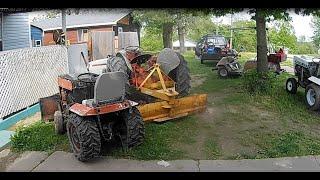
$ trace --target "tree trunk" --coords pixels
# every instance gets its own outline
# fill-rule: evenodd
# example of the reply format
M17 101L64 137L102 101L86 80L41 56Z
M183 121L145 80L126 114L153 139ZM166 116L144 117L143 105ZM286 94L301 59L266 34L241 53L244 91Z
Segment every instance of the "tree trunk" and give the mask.
M266 29L266 21L265 17L261 12L261 11L257 9L256 12L256 23L257 41L257 72L261 73L269 71L268 70L267 51Z
M163 42L164 48L172 48L172 40L173 28L173 24L171 23L164 23L163 26Z
M186 51L185 46L185 28L183 24L182 20L179 20L178 25L178 33L179 39L180 49L180 53L184 53Z

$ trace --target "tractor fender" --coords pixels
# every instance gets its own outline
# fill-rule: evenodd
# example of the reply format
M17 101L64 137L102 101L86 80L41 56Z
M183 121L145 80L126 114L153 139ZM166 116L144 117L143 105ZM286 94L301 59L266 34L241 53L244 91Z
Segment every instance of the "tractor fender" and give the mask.
M180 62L180 58L179 57L175 51L169 48L164 48L159 54L157 60L157 62L160 66L161 70L165 72L167 74L174 69L179 66Z
M312 76L308 78L308 80L320 86L320 79L314 76Z
M125 50L121 50L117 52L116 56L122 58L125 62L127 66L130 70L132 73L133 70L131 66L131 64L127 58L126 57L126 51Z

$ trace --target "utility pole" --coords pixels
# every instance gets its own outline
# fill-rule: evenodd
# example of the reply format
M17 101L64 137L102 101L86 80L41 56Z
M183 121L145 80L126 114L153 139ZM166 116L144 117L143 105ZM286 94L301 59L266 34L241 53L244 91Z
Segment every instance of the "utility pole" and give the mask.
M62 29L64 37L64 43L67 47L67 35L66 20L66 9L62 9Z
M231 25L230 38L230 49L232 49L232 45L233 35L233 28L232 30L233 26L233 21L232 23L233 14L231 14Z

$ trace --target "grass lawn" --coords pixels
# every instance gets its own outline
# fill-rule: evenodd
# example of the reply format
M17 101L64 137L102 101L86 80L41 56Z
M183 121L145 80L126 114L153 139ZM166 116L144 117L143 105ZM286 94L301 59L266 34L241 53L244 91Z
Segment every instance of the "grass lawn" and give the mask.
M140 146L132 149L127 152L123 152L120 148L113 148L112 151L107 150L103 154L118 157L148 160L153 159L159 160L160 159L168 160L179 159L228 159L261 158L320 154L320 122L318 113L307 110L304 101L304 92L301 88L296 95L290 95L286 93L284 85L286 80L289 75L285 74L278 76L278 82L276 87L274 87L272 95L250 95L243 90L241 78L223 79L219 79L216 71L212 71L213 64L207 60L204 64L200 64L200 61L195 59L193 52L189 52L185 54L192 76L192 93L208 93L208 107L206 112L163 123L150 123L146 124L146 138L144 143ZM45 150L50 151L62 149L63 150L68 150L68 142L66 136L59 136L53 135L53 125L41 123L34 126L44 126L49 129L38 127L23 134L19 140L13 141L13 148L19 150ZM239 60L243 64L246 60L255 56L255 53L243 53Z

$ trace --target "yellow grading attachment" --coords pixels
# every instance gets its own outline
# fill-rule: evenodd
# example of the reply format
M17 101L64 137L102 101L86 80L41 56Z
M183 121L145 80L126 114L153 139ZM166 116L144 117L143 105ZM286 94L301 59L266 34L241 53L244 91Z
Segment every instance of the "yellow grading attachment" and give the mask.
M192 95L190 96L179 98L175 98L180 94L175 91L175 82L162 72L158 64L155 64L154 67L146 78L139 87L139 90L144 93L162 100L157 102L141 105L137 106L145 122L146 121L153 121L160 122L169 120L189 115L190 114L198 112L202 112L206 109L207 99L207 94ZM162 87L163 88L159 90L151 89L145 87L147 80L155 73L157 73ZM173 87L166 87L166 83L164 80L163 76L168 77L173 83Z

